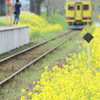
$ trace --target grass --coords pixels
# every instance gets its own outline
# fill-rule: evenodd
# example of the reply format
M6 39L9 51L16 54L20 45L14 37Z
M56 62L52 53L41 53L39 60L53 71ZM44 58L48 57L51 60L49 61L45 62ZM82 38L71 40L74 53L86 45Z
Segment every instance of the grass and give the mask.
M75 43L78 39L79 41L81 37L82 38L80 35L76 37L70 41L64 44L50 54L46 56L44 56L46 57L37 63L33 65L31 65L29 69L27 70L29 71L26 70L22 73L16 77L15 78L12 82L8 84L1 90L3 94L1 95L5 98L1 98L1 100L18 100L21 95L22 95L21 93L21 89L23 89L23 88L27 90L28 91L32 91L34 87L35 86L31 83L34 81L35 81L39 80L42 72L44 72L44 68L45 66L49 66L49 68L52 68L53 66L59 64L57 65L64 63L65 57L68 56L69 53L73 53L74 52L78 53L81 50L77 47L79 46Z
M47 20L50 24L61 24L59 25L63 26L64 30L67 29L66 17L64 15L60 15L57 11L55 14L51 14L51 16L47 17L46 16L46 12L42 12L42 15L41 16Z

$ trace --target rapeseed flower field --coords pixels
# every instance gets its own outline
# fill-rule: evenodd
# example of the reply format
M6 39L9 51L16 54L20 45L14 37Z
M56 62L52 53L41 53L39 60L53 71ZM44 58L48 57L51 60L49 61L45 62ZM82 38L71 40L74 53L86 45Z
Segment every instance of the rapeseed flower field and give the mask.
M25 12L21 12L20 19L19 20L19 24L17 25L22 26L29 26L30 28L30 40L33 40L39 37L42 37L48 34L49 34L62 31L63 29L63 27L59 24L51 24L46 20L40 16L36 15L32 13ZM0 25L3 26L9 26L10 24L10 23L9 19L4 19L0 21Z
M69 57L66 57L66 64L64 64L63 63L62 68L56 65L50 70L48 66L45 67L45 71L41 74L41 79L38 81L34 81L33 84L35 84L35 89L34 87L35 92L31 92L27 93L23 88L22 91L23 96L19 99L22 100L100 100L100 56L99 58L100 54L100 26L98 27L96 27L96 23L93 24L93 25L88 28L84 28L81 33L83 35L87 34L86 33L91 31L91 33L94 37L94 38L90 43L91 50L90 65L90 69L88 69L88 65L87 50L87 45L86 41L77 41L78 44L81 44L81 50L83 47L83 51L78 54L72 53L74 54L68 54L70 55L70 59Z
M29 26L30 28L30 39L33 40L35 38L44 36L51 33L58 32L64 29L63 28L61 25L57 24L53 25L52 23L52 25L48 23L49 22L40 16L36 15L35 15L32 13L21 13L19 25L24 26Z

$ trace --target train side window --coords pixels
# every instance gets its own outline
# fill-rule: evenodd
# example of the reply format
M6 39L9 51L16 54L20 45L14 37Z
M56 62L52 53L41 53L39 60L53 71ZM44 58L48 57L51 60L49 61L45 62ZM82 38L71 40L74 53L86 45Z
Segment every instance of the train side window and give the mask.
M74 5L68 5L68 10L74 10Z
M83 5L83 10L89 10L89 5Z

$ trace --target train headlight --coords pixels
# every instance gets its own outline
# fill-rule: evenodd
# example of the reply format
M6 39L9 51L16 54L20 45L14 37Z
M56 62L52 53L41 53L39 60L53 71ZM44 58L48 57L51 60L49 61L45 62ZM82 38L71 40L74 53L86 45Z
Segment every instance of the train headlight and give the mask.
M67 20L68 20L72 19L68 17Z
M91 20L90 16L89 18L88 16L87 20Z

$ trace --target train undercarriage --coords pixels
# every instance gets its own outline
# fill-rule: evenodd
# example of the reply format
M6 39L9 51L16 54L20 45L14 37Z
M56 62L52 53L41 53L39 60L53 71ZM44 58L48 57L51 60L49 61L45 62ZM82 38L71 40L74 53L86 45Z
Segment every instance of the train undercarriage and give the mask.
M68 28L73 29L83 29L86 25L88 23L84 22L77 21L75 22L69 22L68 24ZM89 22L89 25L91 25L91 22Z

